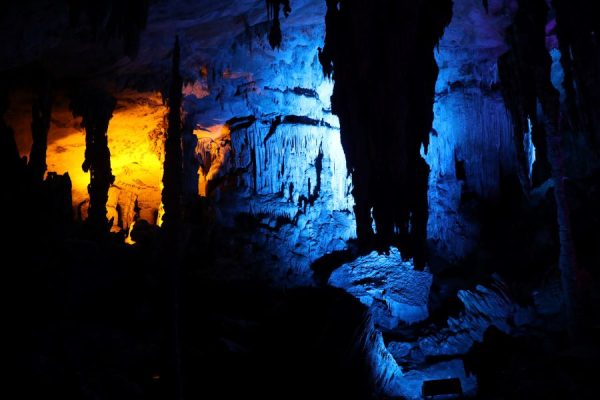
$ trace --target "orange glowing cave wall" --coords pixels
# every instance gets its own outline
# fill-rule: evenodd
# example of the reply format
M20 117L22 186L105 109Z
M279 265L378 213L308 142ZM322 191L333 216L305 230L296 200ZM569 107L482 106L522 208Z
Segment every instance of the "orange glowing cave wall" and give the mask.
M108 140L113 174L116 178L114 184L109 191L107 206L109 219L114 217L114 226L126 229L132 224L135 212L136 200L139 210L139 217L151 223L156 223L161 203L161 183L163 172L164 133L166 129L163 119L168 109L163 104L160 93L127 91L119 92L116 96L118 103L108 128ZM59 94L55 98L53 106L51 125L48 137L47 170L61 174L68 172L72 182L72 195L75 218L86 219L88 198L87 187L90 179L88 173L84 173L81 167L84 159L85 143L85 131L80 125L82 119L72 117L67 97ZM31 146L31 111L32 97L30 93L21 92L11 95L11 107L6 116L8 122L15 132L15 136L21 156L28 156ZM117 211L117 205L120 210L120 218Z

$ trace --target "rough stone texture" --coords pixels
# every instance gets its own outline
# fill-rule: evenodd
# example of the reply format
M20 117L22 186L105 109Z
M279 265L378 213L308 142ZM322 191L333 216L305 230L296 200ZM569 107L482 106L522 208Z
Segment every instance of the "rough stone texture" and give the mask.
M248 250L253 265L265 270L263 274L275 283L312 283L310 264L324 254L346 249L348 240L356 236L352 209L351 182L340 140L339 121L331 113L330 97L333 87L332 82L324 78L318 60L318 47L323 47L325 4L320 2L293 2L290 17L280 19L283 38L280 49L272 50L262 24L249 25L243 32L229 36L206 66L206 74L198 76L184 88L184 106L187 121L198 139L195 148L195 158L198 164L199 193L215 201L220 223L233 227L239 214L251 215L259 221L258 228L250 238L249 248L262 249L258 252ZM191 170L189 175L192 180L197 171Z
M424 156L431 170L429 177L429 204L428 237L439 251L449 258L465 256L471 251L478 237L478 227L466 218L461 208L461 194L467 191L487 200L498 196L502 176L516 171L516 165L511 122L498 87L498 57L508 49L504 39L504 30L511 21L508 0L491 0L488 13L480 0L454 0L453 20L446 29L435 54L440 70L436 86L436 101L434 107L433 131L430 136L430 144ZM457 163L462 164L464 171L456 171Z
M333 272L328 283L337 287L343 288L370 308L373 315L375 323L385 328L392 329L397 326L399 322L413 323L426 319L428 315L427 305L429 292L433 277L427 272L415 271L412 262L403 261L397 248L391 248L388 255L373 252L350 263L345 264Z
M363 339L364 345L367 350L367 356L372 372L372 378L379 389L387 396L398 396L403 392L403 388L400 383L403 375L402 370L398 365L394 358L385 345L380 331L374 325L372 319L367 320L367 328Z
M343 152L339 140L339 130L323 126L316 126L288 123L279 125L273 130L271 124L260 121L249 127L215 139L208 138L199 140L198 154L202 159L202 165L209 166L207 173L202 175L207 184L206 195L212 195L218 189L233 185L249 195L267 196L272 195L281 197L280 201L276 201L271 210L261 210L261 202L247 205L256 213L264 212L294 219L299 211L306 210L305 204L312 207L317 200L319 206L332 210L348 210L351 206L351 199L348 195L348 183Z
M37 7L6 5L1 18L16 27L5 34L7 46L2 48L0 69L26 64L36 60L55 79L72 76L92 77L98 85L109 87L119 102L107 134L117 188L137 195L141 218L153 223L161 220L160 198L165 127L162 121L167 96L174 37L178 34L181 47L181 74L184 79L183 96L184 196L193 196L198 192L213 199L221 220L231 225L238 214L250 214L261 223L251 242L264 249L264 259L271 267L265 276L286 276L290 269L303 282L311 282L310 263L329 252L346 249L346 240L355 237L351 187L340 139L338 119L331 112L330 98L334 83L324 78L318 59L318 48L323 46L325 34L325 2L317 0L294 0L291 15L280 18L282 45L274 51L268 40L269 23L263 2L243 1L152 2L149 6L146 29L141 32L139 48L135 57L124 55L121 40L95 40L85 18L69 28L67 5L38 2ZM63 117L65 95L61 93L55 108L49 135L48 170L71 173L74 206L85 218L88 177L80 172L82 143L76 121ZM18 131L17 140L22 154L28 154L31 101L27 98L12 103L21 108L9 122ZM241 129L237 122L249 117L255 122ZM116 203L112 201L111 216L117 217ZM115 224L129 225L128 217L122 221L115 219ZM248 260L256 265L258 255L253 254ZM112 12L99 4L102 13ZM151 91L135 92L122 87Z
M294 185L290 202L259 200L253 214L268 213L293 217L297 212L298 199L303 195L309 200L308 177L314 194L316 183L315 161L322 145L322 190L312 207L326 207L307 219L316 223L314 217L353 209L351 178L346 176L345 157L342 153L338 119L331 112L332 81L324 78L318 57L318 48L324 46L326 2L315 0L293 0L291 15L281 18L282 41L279 49L273 50L268 41L269 23L264 5L259 1L186 2L184 8L161 0L149 5L147 27L140 35L140 48L135 57L124 56L118 43L102 43L91 41L89 29L82 25L67 30L66 6L39 5L37 9L6 6L5 18L19 22L19 36L6 35L7 42L20 48L20 52L2 53L3 66L19 65L37 59L56 77L72 74L110 78L117 87L125 86L166 91L174 35L179 34L181 46L181 72L184 79L184 107L186 124L195 135L188 135L186 159L188 176L185 181L186 191L192 191L196 174L200 175L200 194L204 184L219 199L223 191L222 183L231 184L231 166L235 165L238 184L252 180L252 153L264 165L257 169L257 194L290 198L290 182ZM494 86L497 80L496 59L506 49L503 32L510 20L507 1L491 0L488 14L479 0L455 0L453 21L447 28L435 54L440 71L436 87L433 129L426 158L430 168L428 236L439 249L452 256L462 256L468 253L477 237L477 227L464 218L460 208L461 190L471 190L487 197L497 192L500 173L511 170L510 123ZM344 249L337 242L338 235L331 231L318 240L327 241L329 235L334 239L316 248L297 241L281 252L291 254L298 243L320 257L326 249ZM215 134L233 118L256 118L252 126L228 135ZM139 198L143 218L153 222L158 204L149 204L145 178ZM455 159L464 161L465 179L456 179ZM225 218L232 218L236 211L231 200L223 213ZM247 192L243 191L237 205L246 210ZM235 150L235 164L228 162L228 148ZM48 34L33 40L41 24ZM350 217L344 232L353 231L354 219ZM295 263L287 256L283 256L280 265ZM285 118L299 116L295 123L285 123ZM325 232L329 220L323 220L321 232ZM268 135L278 118L282 122ZM353 237L355 233L344 233L340 237ZM77 177L70 171L76 189ZM308 120L322 125L307 125Z
M412 360L435 356L455 356L465 354L475 341L482 342L484 333L491 324L506 333L512 332L514 326L524 324L523 311L506 294L507 290L502 281L496 280L490 289L479 284L474 290L460 290L458 296L465 308L456 318L452 317L448 318L446 327L436 329L434 334L419 338L415 343L393 342L389 344L390 350L401 364ZM514 324L515 314L520 323Z

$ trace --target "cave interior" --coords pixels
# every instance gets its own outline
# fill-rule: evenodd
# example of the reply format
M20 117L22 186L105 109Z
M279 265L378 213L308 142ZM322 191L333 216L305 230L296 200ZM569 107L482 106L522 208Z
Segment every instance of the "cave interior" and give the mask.
M7 292L4 345L16 356L8 365L15 377L9 398L114 399L272 399L597 398L596 372L600 354L600 24L593 2L580 0L11 0L0 3L0 128L3 174L3 262Z

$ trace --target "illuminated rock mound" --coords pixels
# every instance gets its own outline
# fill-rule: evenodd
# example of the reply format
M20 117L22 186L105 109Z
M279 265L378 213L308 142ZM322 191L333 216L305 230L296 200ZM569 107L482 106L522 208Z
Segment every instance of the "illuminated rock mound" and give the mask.
M334 271L328 282L333 286L343 288L356 297L371 310L376 324L388 329L393 329L401 322L410 324L424 320L428 317L428 300L432 277L431 273L420 271L415 271L411 261L402 261L399 251L393 247L388 254L379 254L375 252L359 258L352 262L344 265Z

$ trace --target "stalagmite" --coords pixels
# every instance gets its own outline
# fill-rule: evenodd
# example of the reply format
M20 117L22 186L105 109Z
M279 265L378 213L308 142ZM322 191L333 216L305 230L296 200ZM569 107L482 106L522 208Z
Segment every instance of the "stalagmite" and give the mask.
M170 229L179 225L182 211L183 175L182 132L181 112L182 88L182 79L179 72L180 52L179 43L179 39L176 38L173 51L171 83L168 102L169 106L167 137L165 143L165 152L163 182L162 198L164 210L163 222L165 229Z
M92 89L84 89L73 96L70 107L74 116L82 116L82 125L86 131L86 143L85 158L82 168L84 172L90 172L90 183L88 187L90 198L90 205L88 211L88 223L101 232L108 231L112 222L107 220L107 214L106 203L108 199L108 189L115 179L112 173L107 133L109 123L117 101L110 95L104 91Z
M37 96L32 106L32 121L31 128L33 141L28 164L31 176L35 182L42 182L47 168L46 161L46 157L48 134L50 126L52 107L52 95L49 78L43 75L39 77L39 84Z

